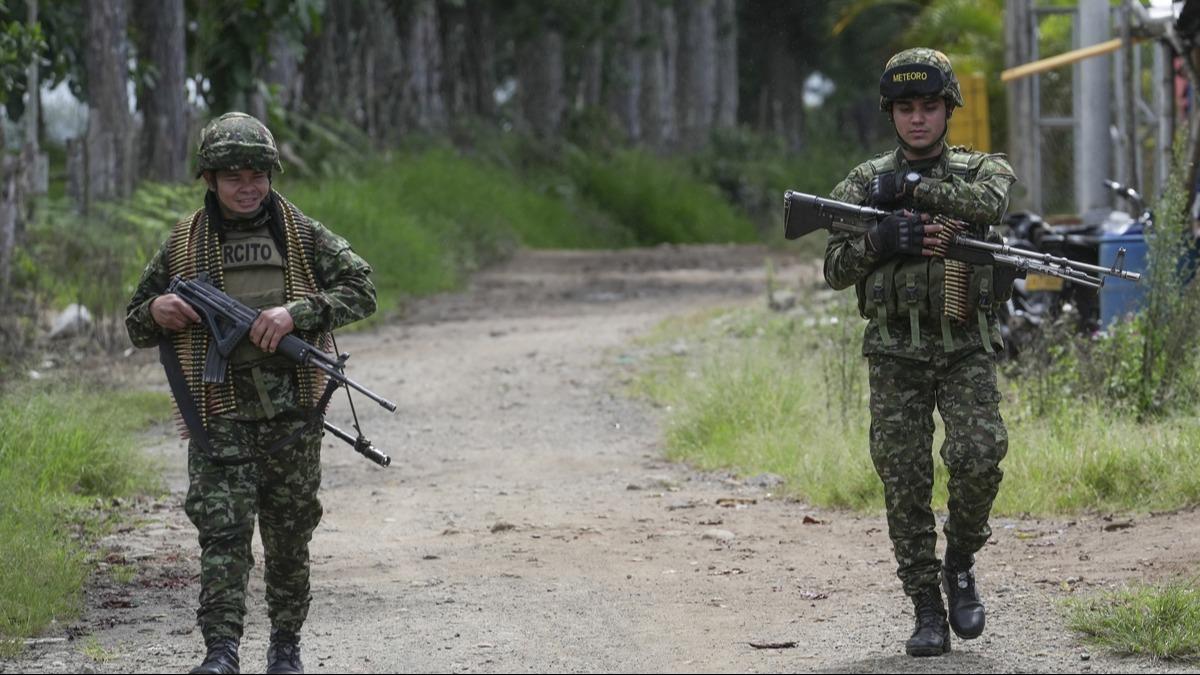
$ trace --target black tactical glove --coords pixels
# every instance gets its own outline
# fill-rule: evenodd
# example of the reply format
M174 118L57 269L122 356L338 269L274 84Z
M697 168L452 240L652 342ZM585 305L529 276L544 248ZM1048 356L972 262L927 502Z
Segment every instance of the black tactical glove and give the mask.
M899 174L895 172L884 172L872 178L870 189L870 199L876 206L887 207L896 205L904 199L911 196L914 192L921 179L920 174L911 171L905 174Z
M885 217L866 232L867 250L883 259L896 254L922 255L926 222L917 214L906 212L895 212Z

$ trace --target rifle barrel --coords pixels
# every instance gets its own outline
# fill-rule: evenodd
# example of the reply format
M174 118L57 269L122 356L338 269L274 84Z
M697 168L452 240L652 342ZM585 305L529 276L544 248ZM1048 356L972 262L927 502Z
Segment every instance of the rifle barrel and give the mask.
M311 356L306 360L308 364L323 371L333 378L347 386L355 389L390 412L395 412L397 408L395 403L380 396L347 376L338 368L319 358L315 358Z
M966 237L958 236L955 242L960 245L986 250L1000 254L1009 255L1036 260L1040 262L1094 275L1103 275L1114 276L1136 282L1140 280L1141 274L1120 269L1093 265L1070 259L1020 248L1005 244L1000 244L982 241Z

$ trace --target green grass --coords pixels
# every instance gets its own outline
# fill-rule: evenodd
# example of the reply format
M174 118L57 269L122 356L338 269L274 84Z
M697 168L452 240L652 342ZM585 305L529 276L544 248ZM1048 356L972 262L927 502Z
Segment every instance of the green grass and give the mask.
M1085 640L1124 655L1143 656L1167 660L1194 660L1200 657L1200 592L1194 579L1175 581L1158 586L1143 585L1090 598L1069 600L1067 607L1070 628L1084 634Z
M584 152L577 147L551 147L514 136L501 136L472 151L461 151L432 142L372 157L370 151L323 178L279 176L275 186L306 213L345 238L371 264L382 310L375 320L416 297L461 287L473 271L509 255L518 248L609 248L666 243L707 243L757 240L754 225L700 169L688 163L634 150ZM125 305L142 270L173 224L202 204L203 183L193 181L180 185L145 184L124 203L100 205L90 217L82 217L64 198L40 204L25 247L19 251L13 283L19 295L58 307L81 301L99 318L119 328Z
M755 308L668 322L649 338L635 391L668 408L666 440L669 457L707 469L729 469L747 476L770 471L787 479L783 492L820 506L875 510L883 508L881 487L869 458L866 362L859 354L862 323L844 304L824 309L814 308L808 317L775 315ZM1006 475L993 509L996 514L1058 514L1100 510L1164 510L1200 503L1200 473L1178 469L1200 464L1200 422L1194 414L1157 418L1138 423L1134 417L1117 414L1097 403L1078 401L1043 417L1020 415L1020 382L1003 382L1005 398L1000 406L1009 430L1009 455L1001 464ZM945 509L947 474L937 459L934 507ZM670 348L682 343L688 347L683 357ZM940 418L933 453L941 444Z
M757 240L754 228L746 217L736 212L715 187L699 181L684 164L656 157L644 151L629 150L614 153L610 158L600 158L579 154L570 163L570 172L581 194L606 212L630 231L638 244L706 242L745 242Z
M115 654L103 646L95 636L88 636L80 650L83 654L97 663L103 663L115 659Z
M110 566L109 571L111 577L114 582L120 585L128 585L134 581L137 577L138 569L136 565L124 564L118 564Z
M525 170L510 169L494 158L467 156L446 148L435 148L369 162L355 176L279 185L281 190L304 211L350 241L371 265L383 311L399 306L405 299L459 287L470 273L522 246L534 248L611 248L638 244L747 241L755 237L752 224L732 209L716 190L690 175L683 166L638 152L623 152L607 159L575 153L565 173L544 165Z
M89 572L86 547L89 538L103 528L104 511L91 508L100 499L122 496L159 488L155 468L133 450L135 434L150 423L168 418L170 401L161 393L84 390L80 388L42 387L26 384L0 399L0 507L0 616L0 638L12 639L36 634L53 622L68 620L79 612L81 588Z

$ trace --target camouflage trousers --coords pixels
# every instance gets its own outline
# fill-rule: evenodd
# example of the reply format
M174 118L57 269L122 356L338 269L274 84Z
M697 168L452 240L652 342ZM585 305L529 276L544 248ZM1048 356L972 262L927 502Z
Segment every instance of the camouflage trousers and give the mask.
M871 425L870 450L874 466L883 483L889 532L905 593L911 596L938 584L940 564L935 552L936 524L931 505L934 471L932 448L935 426L932 416L935 404L943 419L946 436L940 452L949 474L948 519L944 527L948 549L970 555L982 548L991 534L987 519L1004 473L998 465L1007 453L1007 433L1000 414L995 365L991 356L980 349L965 353L937 354L930 363L878 354L869 357Z
M323 429L304 431L297 439L271 455L246 464L228 465L211 461L194 442L189 445L189 488L184 510L198 530L201 553L201 588L197 618L206 640L215 637L241 637L248 578L254 563L251 546L257 514L265 560L266 597L271 625L298 633L306 618L311 597L309 583L309 542L323 512L317 495L321 479L320 452ZM285 414L272 420L251 422L215 418L209 421L208 435L215 455L236 459L262 453L274 443L305 426L306 421Z

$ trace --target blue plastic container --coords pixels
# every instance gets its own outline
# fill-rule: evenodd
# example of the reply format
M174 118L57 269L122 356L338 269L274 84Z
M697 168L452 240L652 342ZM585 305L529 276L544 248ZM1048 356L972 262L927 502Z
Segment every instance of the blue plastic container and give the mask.
M1106 329L1117 320L1129 314L1133 314L1143 308L1145 296L1145 288L1144 284L1106 276L1104 284L1099 293L1101 327ZM1125 248L1124 270L1142 273L1146 270L1147 250L1147 243L1142 232L1138 230L1117 235L1107 233L1102 236L1099 247L1099 266L1112 267L1121 248Z

